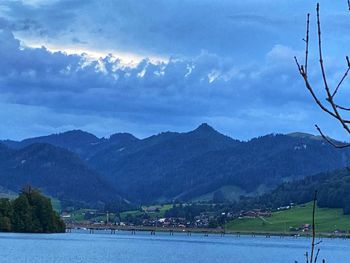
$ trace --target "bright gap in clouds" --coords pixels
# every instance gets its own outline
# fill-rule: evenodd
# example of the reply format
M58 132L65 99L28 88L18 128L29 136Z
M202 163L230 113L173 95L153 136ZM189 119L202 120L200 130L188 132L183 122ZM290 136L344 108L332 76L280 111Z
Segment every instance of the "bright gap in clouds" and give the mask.
M127 66L134 67L138 65L141 61L147 58L151 62L157 64L161 62L168 62L169 60L168 58L157 56L146 56L148 57L141 56L135 53L122 52L115 50L97 50L77 45L66 46L62 45L57 45L44 42L21 40L21 44L23 47L36 48L40 48L45 47L48 51L53 52L61 52L65 53L69 55L84 55L88 58L92 60L97 60L101 58L104 58L110 55L120 60L121 64Z

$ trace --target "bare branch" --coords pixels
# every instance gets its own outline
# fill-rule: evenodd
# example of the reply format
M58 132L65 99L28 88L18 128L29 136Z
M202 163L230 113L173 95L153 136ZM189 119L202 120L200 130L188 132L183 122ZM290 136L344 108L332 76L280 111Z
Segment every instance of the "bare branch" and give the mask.
M331 97L334 98L334 97L337 93L340 87L346 78L350 70L350 64L348 56L345 58L347 59L348 67L342 78L338 84L336 88Z
M312 223L312 239L311 248L310 263L313 263L313 260L315 245L316 232L315 219L316 204L317 200L317 189L314 194L313 206Z
M318 126L319 125L315 125L316 128L324 140L328 142L331 145L336 148L345 148L350 147L350 144L343 144L339 145L335 143L325 135L322 131Z
M295 56L294 55L294 59L298 68L299 73L302 75L304 74L303 68L302 67L298 61L297 57Z
M330 101L333 109L333 111L329 110L318 98L315 93L308 79L307 69L308 67L309 45L309 36L310 18L310 14L307 15L306 28L306 38L302 40L306 41L305 60L305 65L301 65L296 57L294 57L298 70L300 74L303 78L306 86L313 98L317 105L324 111L333 117L338 119L345 127L350 121L343 119L337 111L337 108L335 104L332 100L333 97L330 94L323 64L323 60L321 40L321 28L319 14L319 5L317 5L318 17L319 44L320 62L324 80L325 86L328 90L329 95L328 98L332 97ZM339 86L342 84L346 77L345 75ZM348 66L350 65L348 57L347 58ZM346 71L346 75L349 73ZM350 133L350 128L348 132Z
M316 254L314 263L317 263L318 256L320 251L320 249L318 249Z
M350 111L350 108L345 107L337 104L335 104L336 107L342 110L349 111Z
M320 13L320 6L318 2L316 10L317 14L318 39L319 59L321 71L325 89L327 94L327 99L328 101L331 105L333 109L333 112L336 117L342 125L345 130L350 134L350 129L342 117L341 117L335 104L329 88L326 76L325 69L323 61L322 46L321 30Z
M339 120L340 116L339 118L335 113L331 111L325 106L322 103L318 98L315 93L309 81L307 76L304 71L304 67L298 63L297 59L295 58L299 71L304 80L306 87L309 91L317 105L324 111L333 117ZM342 120L345 124L350 122L349 120L342 119Z
M319 60L322 76L322 77L327 94L330 93L328 84L325 71L323 60L322 44L321 31L320 12L320 6L318 2L317 4L317 9L316 7L317 17L318 36L318 44L319 56Z
M315 246L316 246L322 243L322 240L318 241L316 244L315 242Z
M307 76L308 70L307 72L308 67L308 63L309 47L309 39L310 19L310 15L308 12L307 17L306 33L306 37L305 42L306 42L305 55L305 73Z

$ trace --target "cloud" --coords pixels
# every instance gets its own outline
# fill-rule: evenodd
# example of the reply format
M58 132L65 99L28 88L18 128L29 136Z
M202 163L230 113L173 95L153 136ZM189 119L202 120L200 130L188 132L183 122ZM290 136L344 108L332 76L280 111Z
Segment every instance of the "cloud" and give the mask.
M193 128L201 122L208 122L233 137L245 139L267 133L300 131L313 132L313 123L320 123L332 136L341 137L342 132L319 111L306 91L293 61L293 56L303 56L304 15L306 9L315 8L312 3L281 1L267 1L247 0L244 4L233 1L162 1L102 1L51 1L37 0L33 2L5 0L0 5L0 13L4 15L0 22L0 115L12 129L0 129L0 137L18 138L77 128L85 129L104 137L115 131L130 131L141 137L166 130L186 131ZM327 61L327 70L332 84L336 83L343 71L343 64L336 59L341 54L332 48ZM73 51L77 46L100 52L101 58L92 59L87 54L68 54L62 51L70 47ZM118 50L125 54L138 55L138 60L132 64L125 64L117 54L101 55L109 49ZM321 95L318 67L312 62L310 69L311 79ZM327 19L338 12L335 7L322 2L331 14ZM348 95L345 89L341 94L340 101L344 101ZM54 45L58 51L52 52L44 45ZM166 59L156 61L152 58L158 56ZM293 14L286 14L286 10L294 10ZM349 29L340 26L341 33ZM333 43L331 36L324 41ZM27 45L35 42L35 48ZM271 4L275 10L271 15ZM317 62L313 53L311 59Z
M26 1L16 1L4 0L5 15L16 35L29 44L40 40L45 44L55 44L63 47L72 44L72 39L78 39L89 43L88 47L93 50L99 49L107 51L116 50L120 52L134 53L144 57L158 56L165 57L175 55L197 56L199 50L203 50L223 56L229 56L238 60L260 58L275 44L288 42L289 46L298 43L304 28L305 13L314 9L314 3L300 0L291 2L286 0L280 1L247 1L241 2L224 0L220 1L203 0L199 1L191 0L179 1L157 0L145 1L131 0L127 1L121 0L91 0L79 1L71 0L49 1L40 0ZM330 4L325 1L323 5L325 10L331 12L340 8L340 4ZM343 26L341 31L348 30ZM340 15L333 12L332 15ZM73 41L73 44L80 44Z
M0 83L2 119L7 119L8 126L13 128L11 137L16 138L49 132L56 132L73 128L87 129L101 136L106 136L114 131L130 131L141 137L147 136L164 130L175 130L182 131L191 129L201 122L207 121L234 137L245 139L249 137L277 131L284 132L298 130L311 131L313 116L320 116L307 94L292 62L291 55L300 53L288 47L277 44L267 53L262 63L254 63L247 65L236 64L234 60L204 51L192 58L180 57L172 57L166 62L155 63L148 59L143 60L135 66L128 66L121 63L119 59L111 55L99 60L92 60L82 55L69 55L62 52L51 52L44 48L23 48L10 31L3 29L0 33ZM2 137L10 136L7 130L0 130Z

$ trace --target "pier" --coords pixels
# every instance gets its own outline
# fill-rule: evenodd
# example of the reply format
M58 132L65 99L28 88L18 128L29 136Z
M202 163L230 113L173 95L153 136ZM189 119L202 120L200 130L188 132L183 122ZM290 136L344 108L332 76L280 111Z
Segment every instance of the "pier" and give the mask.
M309 233L289 232L279 233L257 232L246 232L226 231L222 229L194 228L175 228L143 226L123 226L108 224L103 225L101 224L66 224L66 233L71 233L73 229L80 230L85 230L92 234L99 231L106 231L113 235L120 231L124 232L128 232L132 235L135 235L139 232L146 233L150 233L153 237L157 233L169 233L170 236L174 236L175 233L180 233L184 234L188 236L192 236L192 234L200 234L206 236L208 236L212 234L224 237L228 235L239 237L243 236L272 238L273 237L281 237L279 238L288 237L298 238L300 237L307 238L311 237ZM318 233L316 237L323 238L341 238L346 239L350 238L350 234Z

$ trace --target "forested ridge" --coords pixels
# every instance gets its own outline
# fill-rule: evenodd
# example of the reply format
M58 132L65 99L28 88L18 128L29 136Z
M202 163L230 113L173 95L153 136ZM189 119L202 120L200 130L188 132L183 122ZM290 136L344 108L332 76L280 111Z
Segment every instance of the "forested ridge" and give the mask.
M336 149L317 136L301 133L283 134L272 134L245 141L238 141L222 134L205 123L191 131L182 133L174 132L166 132L143 139L138 139L130 134L116 134L107 139L98 137L82 131L72 131L24 140L20 142L4 141L0 145L0 187L16 192L24 185L29 184L41 189L45 193L61 201L62 207L92 207L100 209L107 206L114 206L120 211L127 209L132 205L179 201L181 202L206 201L219 197L232 201L237 200L241 195L250 196L269 192L284 182L297 180L315 174L345 167L350 165L350 149Z
M256 198L245 198L241 201L242 205L251 207L254 206L262 206L275 209L282 206L287 206L292 203L299 204L303 204L312 201L316 190L318 191L318 201L317 203L319 207L338 208L342 208L345 215L346 214L350 214L350 168L344 168L332 172L322 173L304 178L304 179L291 182L287 182L282 184L270 193L261 196Z

